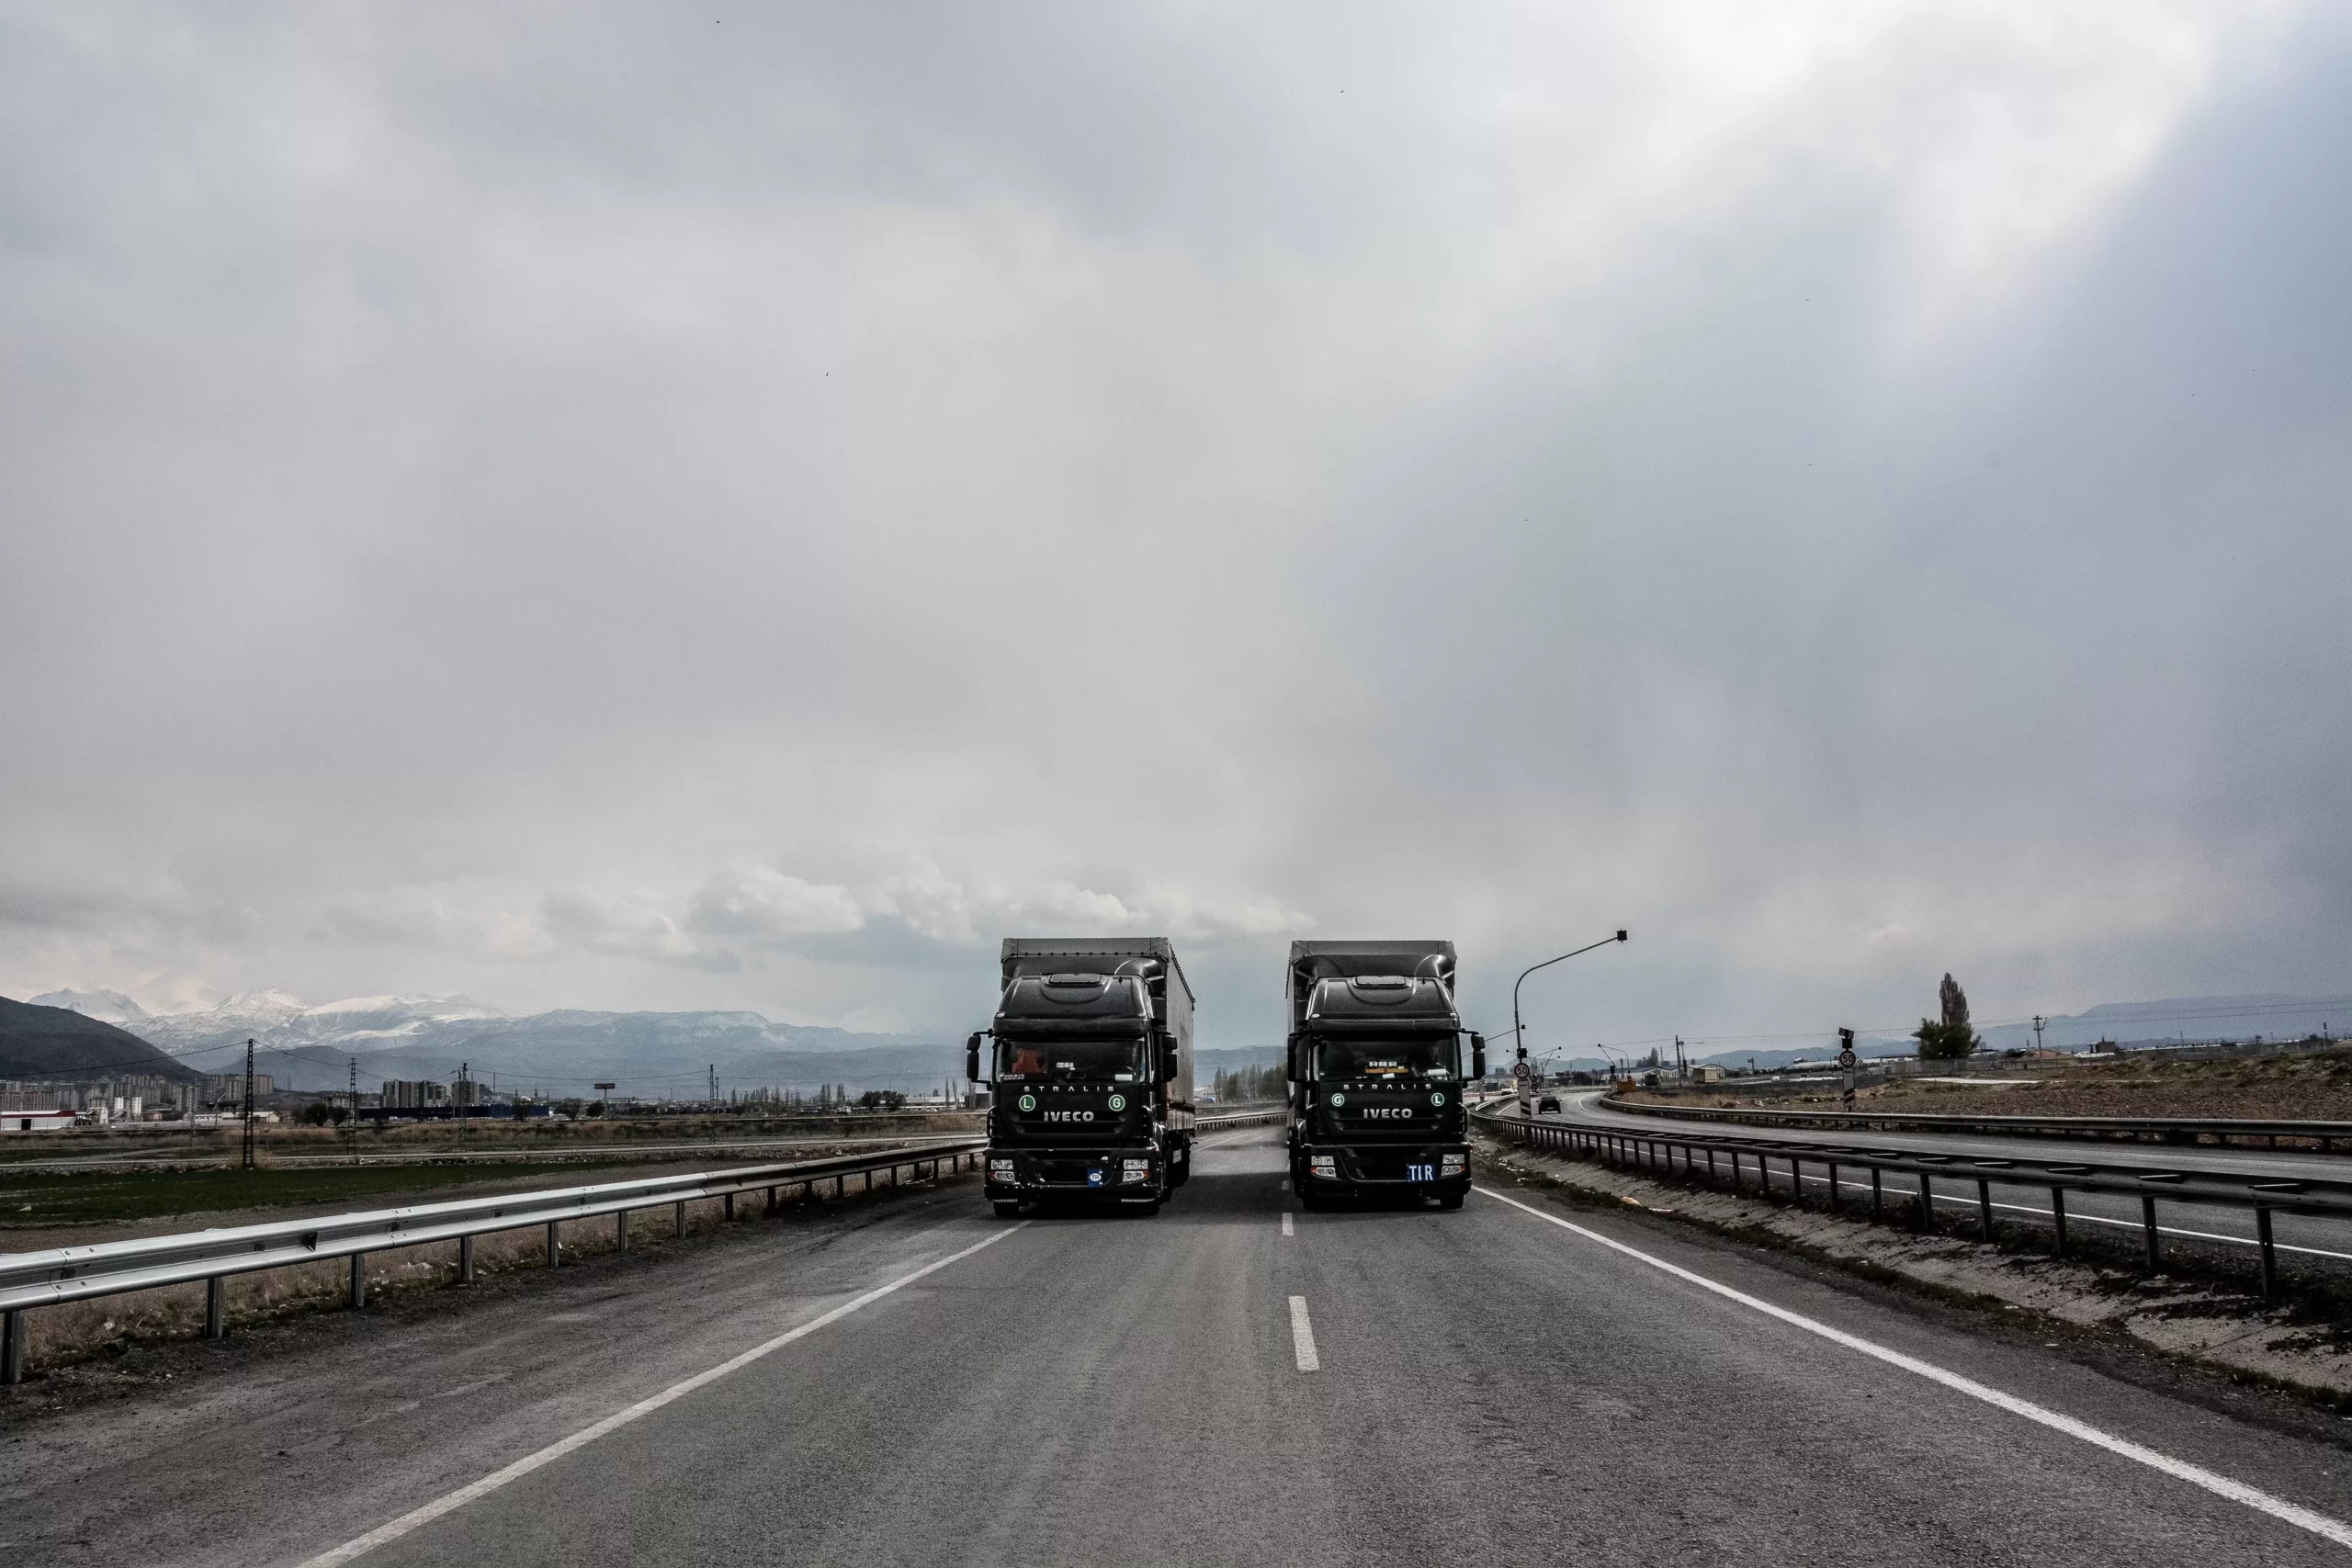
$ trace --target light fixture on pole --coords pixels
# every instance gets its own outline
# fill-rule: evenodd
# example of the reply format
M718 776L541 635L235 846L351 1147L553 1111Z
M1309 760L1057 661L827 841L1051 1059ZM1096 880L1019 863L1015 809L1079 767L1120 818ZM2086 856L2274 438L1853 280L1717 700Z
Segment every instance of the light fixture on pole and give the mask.
M1611 943L1622 943L1628 940L1628 932L1621 928L1611 937L1534 964L1522 972L1513 986L1513 1035L1517 1049L1517 1059L1523 1062L1527 1057L1520 1010L1520 987L1527 977L1538 970Z

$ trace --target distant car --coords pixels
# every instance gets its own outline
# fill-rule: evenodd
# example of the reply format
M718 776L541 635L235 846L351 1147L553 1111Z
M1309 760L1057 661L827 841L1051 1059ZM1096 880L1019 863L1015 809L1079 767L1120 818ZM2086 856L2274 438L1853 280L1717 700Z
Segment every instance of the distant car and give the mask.
M1553 1094L1544 1094L1536 1101L1536 1109L1539 1113L1557 1113L1561 1108L1558 1097Z

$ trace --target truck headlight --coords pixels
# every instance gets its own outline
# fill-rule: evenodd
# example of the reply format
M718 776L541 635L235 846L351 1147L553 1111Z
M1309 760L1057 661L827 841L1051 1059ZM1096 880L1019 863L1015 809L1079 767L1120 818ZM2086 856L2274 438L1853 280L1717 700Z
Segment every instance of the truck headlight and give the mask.
M1443 1154L1442 1157L1442 1173L1448 1175L1458 1174L1466 1170L1466 1155L1459 1154Z
M1331 1155L1315 1155L1310 1157L1309 1166L1311 1175L1336 1179L1336 1156Z
M1015 1172L1014 1161L1009 1158L991 1158L989 1162L988 1170L990 1178L1010 1180L1013 1179Z

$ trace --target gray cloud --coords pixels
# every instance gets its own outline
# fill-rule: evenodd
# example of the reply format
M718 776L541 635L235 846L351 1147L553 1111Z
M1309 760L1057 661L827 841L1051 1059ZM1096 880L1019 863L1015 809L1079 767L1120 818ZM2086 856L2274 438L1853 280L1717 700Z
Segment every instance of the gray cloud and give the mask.
M1048 8L663 13L9 11L0 30L0 989L464 991L505 1007L707 1005L960 1027L988 1004L988 948L1006 931L1165 929L1185 944L1220 1043L1278 1032L1277 954L1291 934L1453 934L1490 1016L1517 965L1624 921L1638 942L1544 981L1540 1023L1563 1040L1903 1020L1954 969L1987 1017L2192 991L2342 989L2352 874L2347 541L2346 31L2324 12L2238 6L1713 8L1629 5L1509 14Z

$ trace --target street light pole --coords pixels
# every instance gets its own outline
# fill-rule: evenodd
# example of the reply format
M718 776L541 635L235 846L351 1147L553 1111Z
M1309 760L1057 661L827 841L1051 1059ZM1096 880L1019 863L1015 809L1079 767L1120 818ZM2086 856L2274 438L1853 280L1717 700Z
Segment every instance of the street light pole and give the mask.
M1543 968L1614 942L1623 942L1628 940L1627 931L1621 929L1610 937L1531 966L1521 974L1514 985L1513 995L1513 1034L1517 1048L1517 1059L1525 1060L1527 1055L1520 1013L1520 987L1530 975Z
M1627 931L1619 928L1612 936L1530 966L1515 981L1513 990L1513 1036L1516 1047L1516 1060L1513 1076L1522 1115L1530 1113L1532 1070L1527 1066L1528 1055L1520 1010L1520 989L1526 978L1538 970L1609 944L1627 941Z

